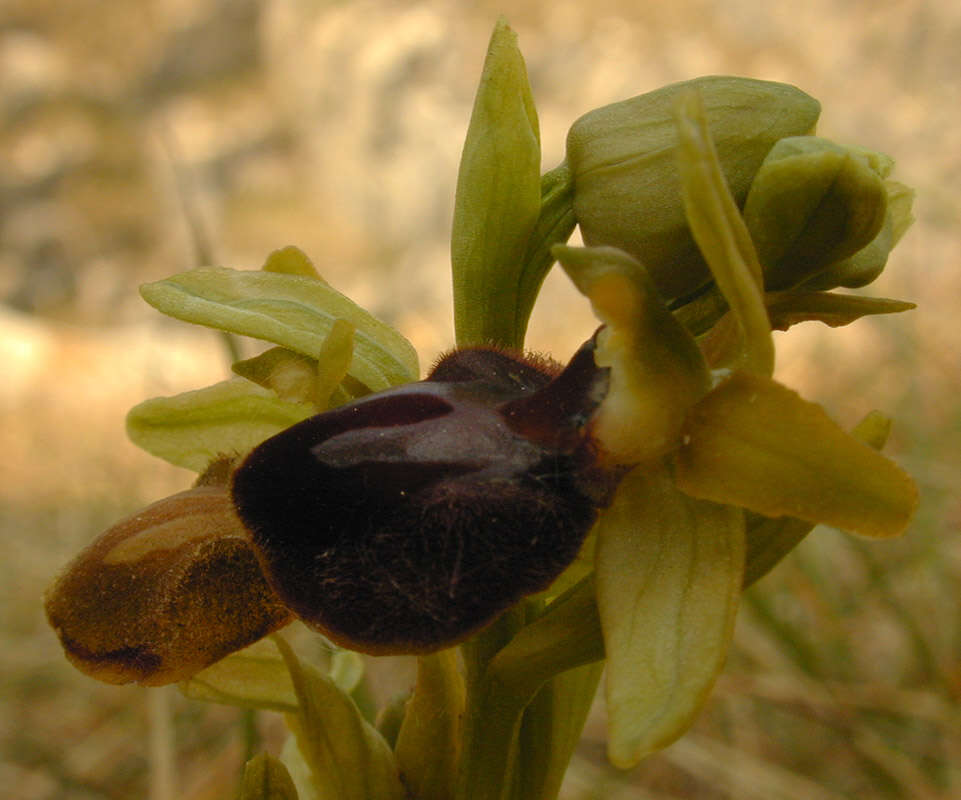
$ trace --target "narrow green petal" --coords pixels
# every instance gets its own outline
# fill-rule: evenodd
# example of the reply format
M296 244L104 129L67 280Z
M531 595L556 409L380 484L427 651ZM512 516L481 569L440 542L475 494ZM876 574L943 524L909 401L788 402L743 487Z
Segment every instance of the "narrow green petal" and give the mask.
M266 753L262 753L250 760L245 767L241 789L240 800L298 800L298 793L291 777L287 769L281 761Z
M275 640L290 673L298 700L299 711L287 715L288 723L296 738L299 751L308 765L319 797L347 800L407 800L407 794L399 778L393 754L381 735L364 720L353 700L329 678L311 666L300 661L282 637L276 636Z
M684 327L668 310L643 266L625 252L609 247L580 248L555 246L553 253L580 291L590 299L596 315L607 326L598 333L595 360L598 366L610 368L610 388L592 423L594 435L613 464L634 464L660 457L676 445L678 433L687 409L708 390L708 374L701 352L693 338Z
M919 500L915 484L900 468L834 424L820 406L803 400L793 391L767 378L738 372L714 390L691 410L683 431L685 443L676 454L676 479L680 488L692 496L741 506L768 516L788 516L829 524L863 535L879 537L898 535L907 525Z
M146 301L165 314L190 322L271 342L316 359L336 319L343 319L355 326L355 351L349 374L374 391L417 379L419 370L416 353L410 343L394 329L378 320L324 282L301 275L264 271L242 271L220 268L207 268L189 271L141 287L141 293Z
M522 56L516 44L516 35L502 18L493 30L464 146L457 182L451 244L456 338L459 346L490 343L521 349L525 323L517 319L518 310L533 300L519 295L524 256L541 208L540 147L537 117Z
M717 154L710 136L703 106L696 93L690 92L680 98L676 113L679 136L678 158L684 201L688 224L721 292L727 301L741 330L743 342L743 367L758 374L771 375L774 363L774 350L768 319L763 301L763 279L759 262L746 227L723 176Z
M864 316L902 312L915 308L915 304L903 301L829 292L803 291L768 292L764 297L773 330L786 330L793 325L805 321L819 321L831 327L844 326Z
M418 658L417 678L413 694L408 703L395 747L395 755L404 784L411 795L419 800L450 800L455 783L458 765L461 724L465 707L465 686L459 668L456 649L448 649Z
M267 438L315 413L313 405L283 402L272 393L243 378L235 378L205 388L173 396L148 399L131 409L126 420L127 435L132 442L146 451L171 463L201 473L219 456L248 452Z
M666 469L648 472L638 469L626 476L611 506L598 522L597 597L607 656L608 755L615 767L630 767L683 734L700 709L725 661L741 589L744 560L744 524L740 509L693 499L676 490Z

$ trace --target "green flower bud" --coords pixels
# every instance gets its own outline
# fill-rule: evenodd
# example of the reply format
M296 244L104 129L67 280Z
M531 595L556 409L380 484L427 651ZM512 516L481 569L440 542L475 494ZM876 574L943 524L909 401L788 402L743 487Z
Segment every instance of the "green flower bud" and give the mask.
M883 224L877 236L866 246L850 257L834 263L804 285L809 289L831 289L837 287L860 288L874 281L881 273L886 265L889 254L913 222L912 206L915 194L914 190L896 181L886 180L885 185L887 210Z
M882 176L891 166L890 159L858 149L847 148L816 136L782 138L768 153L750 188L743 213L764 272L766 289L773 290L792 288L821 273L832 264L850 257L873 241L882 230L887 210L887 194Z
M710 279L710 273L688 229L682 198L676 156L678 136L673 110L678 97L693 87L700 93L724 175L737 204L742 207L751 183L765 157L778 139L811 133L819 115L821 105L815 100L791 85L735 77L711 76L680 83L589 112L574 123L567 139L567 159L574 178L574 211L586 244L615 246L642 260L661 293L668 298L688 295Z

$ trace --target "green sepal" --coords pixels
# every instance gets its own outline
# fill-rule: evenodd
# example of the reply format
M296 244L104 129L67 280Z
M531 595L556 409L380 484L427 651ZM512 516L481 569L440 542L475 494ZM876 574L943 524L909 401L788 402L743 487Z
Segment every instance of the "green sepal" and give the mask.
M249 761L245 766L241 787L240 800L299 800L299 796L291 776L286 767L280 760L267 753L261 753Z
M518 319L519 310L533 304L533 298L522 294L521 286L525 252L541 208L540 149L538 121L522 55L517 46L515 34L503 18L496 23L488 50L463 150L457 181L451 243L455 331L458 345L494 344L520 350L527 321ZM529 293L531 280L524 281L524 291Z
M744 523L741 509L690 498L676 489L666 468L646 469L641 466L624 477L611 506L598 521L597 600L607 658L608 757L615 767L633 767L646 755L670 743L686 731L703 704L725 661L741 590L744 564Z
M460 674L456 649L448 649L417 658L417 676L413 694L408 702L394 749L396 759L403 782L409 793L420 800L449 800L454 790L459 762L460 731L466 703L464 679Z
M271 342L316 359L336 319L343 319L355 326L355 348L349 374L375 392L417 379L419 370L416 352L407 340L394 329L377 319L322 281L300 275L263 271L243 271L221 268L207 268L189 271L141 287L141 293L146 301L164 313L182 320Z
M736 505L771 517L788 516L833 525L852 532L874 537L894 536L904 531L918 503L917 486L899 467L844 431L818 405L805 401L793 391L769 379L743 372L732 375L692 409L683 430L683 445L674 456L677 485L691 496Z
M126 418L127 435L133 443L150 453L173 464L201 473L220 455L244 455L267 438L317 412L312 405L282 401L273 393L243 378L238 377L201 389L173 396L148 399L131 409Z
M740 332L740 360L743 368L762 375L773 373L774 349L769 322L764 304L762 271L749 234L721 170L721 164L708 127L703 101L694 91L680 95L675 111L679 140L677 155L685 212L690 229L720 291L727 303Z
M262 709L283 712L295 712L297 708L297 698L288 669L273 639L264 639L226 657L179 684L180 691L188 698L204 701L255 709Z
M288 726L294 734L300 754L309 767L316 797L343 800L407 800L407 795L398 775L396 764L390 748L375 728L365 721L353 700L329 678L300 660L282 637L276 636L275 640L290 673L298 702L298 711L287 715Z
M708 390L709 377L702 354L692 336L667 308L643 266L625 252L609 247L578 248L558 245L552 251L577 288L590 299L596 315L607 326L598 332L594 357L598 366L611 368L609 390L592 422L592 432L603 451L603 457L616 464L631 465L659 457L674 447L687 409Z
M887 213L887 193L881 176L863 152L845 148L818 136L783 138L771 149L753 181L744 206L744 219L764 270L765 286L770 290L788 289L803 283L834 263L850 257L869 244L881 231Z
M748 511L745 516L747 535L747 543L744 588L750 586L770 571L814 529L815 523L790 517L767 517ZM851 431L854 437L875 450L881 450L886 442L892 425L890 419L876 411L872 411Z
M764 296L772 330L786 330L793 325L805 321L819 321L831 327L844 326L865 316L903 312L916 308L913 303L891 299L825 292L795 290L780 292L769 292Z
M690 232L682 200L675 153L678 137L672 111L679 96L694 89L702 98L724 176L738 205L742 205L752 181L765 156L778 139L812 132L820 112L820 103L791 85L729 76L707 76L669 86L589 112L573 124L567 137L567 160L574 178L574 210L586 244L616 246L644 262L661 293L668 299L690 295L710 280L710 274Z

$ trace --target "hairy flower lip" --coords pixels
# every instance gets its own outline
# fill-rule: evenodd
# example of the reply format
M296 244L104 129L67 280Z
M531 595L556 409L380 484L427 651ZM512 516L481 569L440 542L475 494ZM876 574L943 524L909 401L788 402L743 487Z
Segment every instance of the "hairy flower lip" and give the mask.
M466 349L445 357L427 379L372 395L296 424L256 448L234 472L231 492L266 577L284 603L300 618L340 644L369 653L427 652L456 643L486 624L521 597L545 589L572 560L618 477L597 468L589 422L606 389L607 371L594 365L592 338L556 377L538 361L491 349Z

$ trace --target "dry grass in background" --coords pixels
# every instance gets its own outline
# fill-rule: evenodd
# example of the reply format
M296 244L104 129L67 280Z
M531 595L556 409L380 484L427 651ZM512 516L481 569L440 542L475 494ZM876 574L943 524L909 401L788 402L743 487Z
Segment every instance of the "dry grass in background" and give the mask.
M123 437L123 413L145 396L196 388L222 376L226 360L214 335L163 320L138 300L135 286L196 264L188 219L200 220L216 263L254 269L271 249L294 242L306 250L333 284L403 330L428 361L452 342L446 245L457 161L490 28L501 7L493 3L284 0L74 0L7 0L0 11L0 620L0 794L21 800L147 797L150 730L145 690L102 686L71 670L43 621L39 594L75 550L120 515L187 484L190 477L135 450ZM568 124L593 107L702 73L732 73L793 82L823 101L822 135L885 150L899 160L896 177L918 188L917 222L872 292L917 301L919 310L896 318L868 319L829 335L812 323L779 338L779 375L849 424L875 406L897 419L890 451L919 481L924 502L910 533L897 543L867 544L822 528L745 598L734 653L707 712L689 736L631 773L605 766L601 712L591 721L565 789L565 798L718 799L951 798L961 796L961 613L959 356L961 119L961 6L950 0L765 0L637 2L622 0L527 0L507 8L527 59L541 120L546 169L560 161ZM172 692L179 798L231 798L245 747L240 712L189 703ZM557 273L550 277L532 325L530 345L565 358L594 328L587 306ZM371 667L386 693L407 679L406 665L382 660ZM277 733L270 720L260 720L268 740Z

